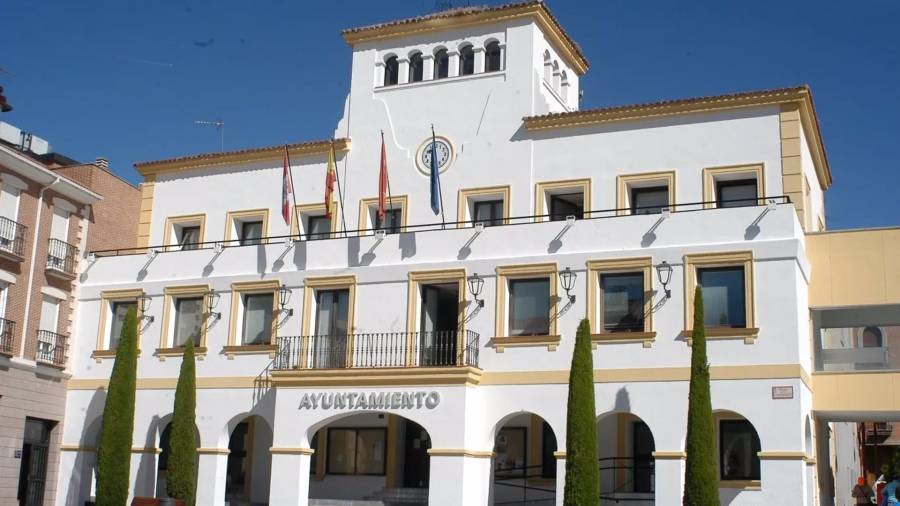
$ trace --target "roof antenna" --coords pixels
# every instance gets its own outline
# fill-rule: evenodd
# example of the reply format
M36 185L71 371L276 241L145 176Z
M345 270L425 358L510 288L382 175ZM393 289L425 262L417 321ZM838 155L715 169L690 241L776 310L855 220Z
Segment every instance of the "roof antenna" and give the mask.
M220 152L224 152L224 142L225 124L224 120L195 120L193 124L200 126L214 126L218 131L220 135Z

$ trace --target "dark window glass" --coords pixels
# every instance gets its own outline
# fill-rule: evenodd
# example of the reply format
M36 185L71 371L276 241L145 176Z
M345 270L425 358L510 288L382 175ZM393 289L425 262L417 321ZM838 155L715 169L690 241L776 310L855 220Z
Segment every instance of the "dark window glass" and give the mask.
M316 474L319 459L321 458L322 449L319 448L319 433L322 431L317 431L310 442L310 448L314 450L313 454L310 457L310 469L309 471L311 475Z
M226 500L230 502L244 495L248 477L248 466L250 454L252 450L252 436L249 423L245 421L239 423L232 432L229 440L226 473Z
M754 179L745 179L743 180L721 181L716 182L717 207L724 208L735 207L752 206L758 204L757 195L757 181Z
M607 332L640 332L644 330L644 273L636 272L633 273L600 274L601 304L600 312L602 319L602 331Z
M487 226L501 225L503 222L503 200L494 200L490 201L478 201L473 203L473 217L475 222L480 222Z
M261 344L266 344L271 342L271 335L272 329L274 296L271 292L261 294L247 294L243 296L244 311L243 312L243 322L242 343L246 345Z
M654 490L654 473L655 458L652 456L655 451L655 443L651 432L648 426L644 422L640 421L632 424L633 431L632 444L632 455L634 460L633 491L639 493L652 493Z
M399 65L398 60L396 56L392 56L385 61L384 86L396 85L398 83L399 71Z
M181 250L193 250L198 249L200 240L200 226L184 226L180 228L179 245L181 246Z
M552 429L548 423L542 421L542 450L541 473L541 477L546 478L556 478L556 468L557 460L553 453L557 450L557 442Z
M248 221L240 223L240 245L252 245L261 243L263 225L262 221Z
M657 214L661 212L663 208L669 208L669 203L668 186L658 186L656 187L646 187L632 188L631 193L631 208L632 214Z
M584 197L582 193L567 194L551 195L549 202L549 212L551 221L561 221L565 220L567 216L573 215L578 219L583 219L584 215Z
M386 429L381 428L359 429L332 428L328 430L327 461L327 473L343 475L385 475L386 439Z
M118 301L112 303L112 319L109 338L109 349L116 349L119 342L124 321L126 315L129 309L134 309L136 312L137 306L136 301Z
M474 74L474 51L472 46L464 46L459 53L459 75L469 75Z
M390 234L398 233L401 231L402 221L402 209L386 209L383 220L378 217L377 209L375 216L375 229L378 230L383 229Z
M485 71L489 72L492 71L497 71L501 70L501 53L500 44L495 41L490 43L486 46L485 53L486 60L485 61Z
M192 339L195 346L200 346L200 337L203 320L203 309L204 297L184 297L175 299L175 309L174 338L173 345L176 347L181 347L185 345L188 339Z
M313 368L333 368L344 367L346 359L349 307L349 290L345 289L335 290L317 290L316 295L316 311L315 334L312 338L313 354Z
M307 219L307 227L308 239L313 240L330 238L331 228L331 220L325 216L309 216Z
M423 59L421 53L416 53L410 57L409 64L408 82L418 82L423 80Z
M550 280L546 278L522 279L509 281L509 336L549 335L550 285Z
M743 266L731 267L701 268L697 269L697 282L702 288L704 312L704 324L708 327L724 327L741 328L746 327L746 320L744 270Z
M757 453L761 450L758 436L752 425L747 420L721 420L719 426L720 476L721 480L760 480L760 461Z
M449 74L449 59L447 50L442 49L435 53L434 60L434 79L446 78Z

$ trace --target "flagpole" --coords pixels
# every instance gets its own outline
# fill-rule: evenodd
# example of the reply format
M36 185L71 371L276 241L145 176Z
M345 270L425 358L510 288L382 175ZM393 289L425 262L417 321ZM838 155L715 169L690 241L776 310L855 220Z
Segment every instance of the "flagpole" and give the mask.
M341 186L340 179L336 165L336 161L334 162L335 166L335 179L338 187L340 210L342 226L342 230L346 235L346 226L344 208L344 198L342 192ZM335 160L334 139L332 139L330 148L332 160Z
M288 145L286 144L284 149L288 167L287 167L291 185L291 193L293 204L293 210L292 214L297 228L298 236L298 240L300 240L300 224L298 214L296 199L296 189L293 178L292 167L289 155ZM291 230L289 230L289 236L291 236Z
M388 197L388 202L389 210L393 211L393 202L391 193L390 184L389 172L386 170L387 187ZM383 130L380 131L381 135L382 144L384 147L384 135Z
M442 223L442 229L446 229L446 224L444 212L444 207L442 193L442 189L437 162L434 158L436 151L435 147L436 137L434 127L431 123L432 135L432 166L434 170L438 171L437 179L438 183L438 190L440 203Z

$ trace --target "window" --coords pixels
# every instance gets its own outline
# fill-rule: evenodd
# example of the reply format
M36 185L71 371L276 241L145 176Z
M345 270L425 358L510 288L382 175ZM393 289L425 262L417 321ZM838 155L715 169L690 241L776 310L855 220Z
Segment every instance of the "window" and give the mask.
M332 231L331 219L325 216L309 216L307 219L307 232L309 240L326 239L330 237L331 229Z
M557 460L554 454L557 448L557 443L554 432L549 424L541 420L541 478L555 478L557 474Z
M740 266L734 267L713 267L697 269L697 283L703 288L704 324L709 327L732 327L743 328L747 326L745 307L744 267Z
M716 184L717 207L721 208L740 207L757 205L758 201L757 197L758 192L756 179L741 179L737 180L718 181Z
M537 279L518 279L509 281L509 336L533 336L549 334L550 291L550 281L544 277Z
M470 44L461 48L459 52L459 75L469 75L474 74L475 66L474 59L475 61L474 49Z
M271 342L272 332L274 305L274 294L270 293L261 293L259 294L247 294L243 295L243 305L244 309L243 313L242 344L247 345L252 345L267 344Z
M112 350L117 348L126 315L129 310L137 311L137 305L136 301L113 301L111 309L112 317L109 336L109 344L108 349Z
M423 80L423 72L424 68L422 54L420 53L416 53L410 56L409 63L408 82L418 82Z
M861 343L863 348L879 348L883 347L883 336L881 330L877 327L869 326L864 328L861 334Z
M640 187L631 189L631 214L659 214L663 208L669 208L668 186L655 186L653 187Z
M383 218L376 212L375 230L385 230L391 234L399 233L402 225L402 209L386 209Z
M503 224L503 212L504 204L503 200L489 200L485 201L474 202L474 215L473 220L477 223L482 223L486 226L491 226Z
M346 289L316 290L316 314L314 335L311 340L313 361L313 368L337 368L345 366L347 357L350 308L350 291Z
M200 346L200 338L203 324L204 300L203 296L197 297L180 297L174 299L175 317L174 326L173 343L174 347L184 347L189 339L193 341L194 346Z
M383 428L328 428L327 458L327 473L341 475L385 475L385 470L387 431Z
M178 234L178 243L181 250L194 250L198 248L200 240L200 226L185 226L183 227L179 227Z
M205 214L197 214L195 215L189 215L172 217L168 217L166 221L165 230L164 243L169 246L167 250L195 250L199 248L204 239L205 223Z
M495 41L487 43L485 50L485 71L488 72L501 70L501 50L499 42Z
M578 219L583 219L584 215L584 193L570 193L568 194L559 194L550 196L549 204L549 213L551 221L563 221L569 216L574 216Z
M761 450L760 442L757 434L751 423L746 420L720 420L719 425L719 463L721 480L760 480L760 460L758 454Z
M269 209L251 209L253 210L235 211L231 211L226 214L226 227L224 240L227 244L244 246L249 245L257 245L262 244L262 239L268 236Z
M385 60L384 71L384 77L383 86L389 86L398 84L399 72L399 64L397 56L391 56Z
M261 244L261 239L263 236L263 221L245 221L240 223L240 245L248 245Z
M644 308L645 304L644 287L644 272L628 272L626 273L606 273L600 274L600 311L602 332L640 332L644 330Z
M591 203L591 179L577 179L575 180L568 180L537 183L535 187L535 209L536 221L545 221L549 215L550 221L564 221L569 216L574 216L578 219L583 219Z
M385 199L385 213L382 220L378 214L379 198L372 198L362 199L360 203L359 230L384 230L388 233L393 234L403 232L406 222L407 196L395 196Z
M439 79L448 77L449 73L449 57L446 49L441 49L434 54L434 79Z

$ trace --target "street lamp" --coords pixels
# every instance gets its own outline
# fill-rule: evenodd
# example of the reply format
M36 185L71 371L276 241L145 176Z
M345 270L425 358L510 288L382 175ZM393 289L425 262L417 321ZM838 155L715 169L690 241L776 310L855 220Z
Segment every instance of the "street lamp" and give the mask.
M141 314L140 319L149 321L147 323L152 323L155 319L155 317L151 315L147 315L146 312L148 309L152 300L150 296L146 294L141 294L137 299L138 304Z
M666 299L671 298L671 290L667 288L667 286L671 279L673 269L665 260L656 266L657 273L659 281L662 285Z
M220 296L214 289L210 289L207 295L206 301L207 309L210 318L217 320L221 318L221 312L217 312L213 311L219 302Z
M484 307L484 299L478 299L478 297L481 293L483 288L484 280L476 273L472 274L474 275L468 278L469 289L473 296L474 301L475 301L479 308Z
M285 309L290 299L292 292L289 288L283 285L278 289L279 303L281 312L285 312L289 316L293 316L293 309Z
M576 273L572 271L568 266L563 271L559 272L559 277L570 303L574 303L577 297L569 292L574 288L575 281L577 277Z

